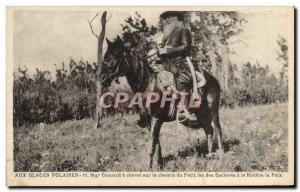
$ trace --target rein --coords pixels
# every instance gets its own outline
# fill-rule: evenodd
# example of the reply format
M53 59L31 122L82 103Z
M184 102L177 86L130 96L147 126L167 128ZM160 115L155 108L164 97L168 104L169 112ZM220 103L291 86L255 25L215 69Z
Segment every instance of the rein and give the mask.
M116 72L113 72L108 75L103 79L102 78L101 83L103 83L110 78L114 78L114 79L118 77L118 75L120 72L120 67L123 60L125 60L127 67L128 65L128 61L124 52L118 61L116 65L117 65L117 67L115 71ZM103 60L103 64L108 65L108 63L104 61ZM126 67L123 68L126 69Z
M116 79L120 76L124 74L126 76L131 69L129 68L131 67L128 60L128 57L135 57L127 55L125 51L123 51L123 52L120 56L116 64L116 66L117 66L115 70L107 75L102 79L101 80L101 84L104 83L106 82L104 81L110 81L112 78L112 81ZM141 73L143 74L135 74L139 76L137 77L139 80L137 83L136 81L136 85L135 89L138 90L142 90L143 82L147 77L146 77L147 75L143 73L148 73L146 72L144 70L146 69L143 69L144 72ZM147 61L149 59L151 60L150 63L157 59L156 56L154 59L153 57L158 54L156 53L154 53L146 56ZM109 66L109 64L107 62L103 61L103 63L105 66ZM147 66L145 66L138 66L143 68ZM137 61L135 62L139 62L141 61ZM133 62L135 61L130 61ZM136 64L139 65L141 64ZM138 60L140 60L139 58ZM140 76L141 75L143 76Z

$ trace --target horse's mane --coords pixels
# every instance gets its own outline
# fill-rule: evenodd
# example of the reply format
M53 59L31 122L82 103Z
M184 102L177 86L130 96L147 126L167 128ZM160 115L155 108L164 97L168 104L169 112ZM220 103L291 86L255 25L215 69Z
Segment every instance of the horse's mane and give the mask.
M150 44L147 40L143 39L142 41L141 39L139 44L132 45L127 47L125 45L125 51L124 49L126 59L128 62L130 66L128 66L128 71L127 79L132 88L134 92L144 92L147 87L149 83L149 79L152 73L149 64L147 60L147 54L150 48Z

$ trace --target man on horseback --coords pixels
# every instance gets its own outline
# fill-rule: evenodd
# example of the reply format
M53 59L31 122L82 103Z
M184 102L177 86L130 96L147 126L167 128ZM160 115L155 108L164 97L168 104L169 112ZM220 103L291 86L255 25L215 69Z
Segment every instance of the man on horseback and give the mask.
M215 134L218 141L219 150L223 152L221 126L219 120L219 112L220 86L218 80L205 70L201 70L202 74L196 71L200 66L194 67L189 58L192 43L190 31L184 26L183 21L184 18L182 13L173 11L164 13L160 16L164 22L163 37L162 44L156 47L155 42L150 48L156 48L147 52L147 56L137 58L131 53L131 49L127 52L123 42L119 37L112 43L108 43L108 47L105 55L104 64L110 68L116 70L113 74L117 77L123 75L126 77L127 81L134 93L138 96L142 93L148 97L150 93L154 93L168 91L175 92L179 90L180 95L187 95L181 93L189 93L192 87L194 94L196 89L201 87L202 100L201 107L190 107L190 111L195 115L197 121L185 121L188 117L180 121L184 126L195 128L203 128L207 138L208 148L208 156L212 155L213 140L212 135ZM171 104L163 107L159 106L154 105L147 107L143 107L143 102L142 100L140 119L139 124L147 126L150 132L149 155L149 168L152 168L154 156L157 150L157 162L162 169L164 163L160 140L160 131L163 123L175 120L172 110ZM181 106L183 98L186 98L185 105L176 111L184 111L184 116L189 116L188 108L188 104L189 97L185 97L181 96L179 106ZM169 95L163 93L160 105L164 97ZM113 78L110 78L108 83L112 82ZM200 84L196 82L200 79ZM178 116L177 112L177 120L180 120ZM152 69L153 74L149 69ZM158 88L157 84L161 85Z
M172 72L174 75L177 89L180 93L180 95L187 95L191 89L193 85L191 70L188 64L186 57L190 56L192 42L191 35L189 29L185 27L183 22L184 18L183 13L175 11L168 11L161 14L160 17L162 19L163 27L163 35L162 42L158 50L161 62L166 70ZM190 119L190 115L188 111L189 98L184 96L184 105L178 109L179 119ZM199 66L195 66L196 70L200 71L199 70ZM197 76L201 75L198 72Z

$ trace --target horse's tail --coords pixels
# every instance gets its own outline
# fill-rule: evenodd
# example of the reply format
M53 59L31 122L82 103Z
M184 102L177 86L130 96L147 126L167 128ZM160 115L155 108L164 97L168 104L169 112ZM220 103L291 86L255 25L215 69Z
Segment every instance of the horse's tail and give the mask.
M208 100L210 96L211 99L213 99L213 101L211 101L212 107L217 108L218 110L220 101L220 95L221 89L219 81L210 73L207 71L203 70L204 76L206 80L206 84L204 85L203 90L205 94L204 96L206 96ZM209 100L208 102L210 103Z

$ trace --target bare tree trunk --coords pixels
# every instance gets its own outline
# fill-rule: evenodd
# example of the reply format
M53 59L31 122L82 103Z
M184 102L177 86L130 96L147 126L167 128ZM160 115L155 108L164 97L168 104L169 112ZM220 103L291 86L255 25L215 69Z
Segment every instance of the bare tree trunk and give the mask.
M212 68L211 66L211 71L214 76L218 78L219 78L218 76L218 68L217 64L215 51L216 51L215 49L211 49L209 53L209 57L211 62ZM217 34L212 34L212 41L216 44L218 43L218 39L216 35ZM221 79L217 79L219 80Z
M208 53L211 64L211 71L210 71L216 78L217 76L217 69L216 56L214 52L215 51L211 51Z
M105 35L106 25L106 19L107 11L103 12L101 19L101 24L102 28L99 36L98 37L98 44L97 59L97 63L98 67L96 75L96 87L97 91L96 100L96 106L95 117L96 121L95 124L95 128L101 128L100 121L102 117L102 109L100 104L100 100L102 92L101 78L102 62L103 43Z
M88 93L88 86L87 88L88 84L87 86L87 80L85 80L85 91L87 95Z
M223 64L222 68L223 84L223 88L224 90L228 90L229 72L229 49L227 45L225 44L223 44L222 47L222 64Z

